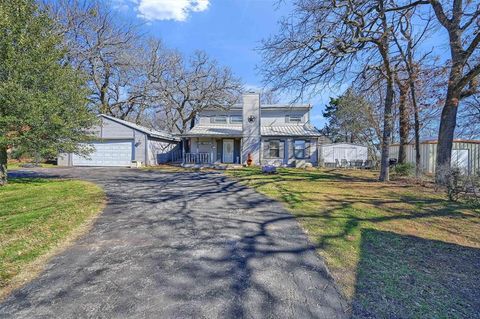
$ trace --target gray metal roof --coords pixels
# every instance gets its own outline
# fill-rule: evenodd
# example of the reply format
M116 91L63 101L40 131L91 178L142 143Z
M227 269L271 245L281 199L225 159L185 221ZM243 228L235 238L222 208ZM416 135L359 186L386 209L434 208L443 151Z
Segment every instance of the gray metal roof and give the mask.
M203 125L195 125L190 131L183 135L187 137L216 136L242 136L242 125L209 125L211 126Z
M289 125L267 126L261 126L261 136L301 136L314 137L318 137L323 135L313 126L309 124L305 124L301 125Z
M131 128L133 129L144 133L151 137L163 139L176 141L180 141L181 140L177 137L168 132L164 131L160 131L151 129L134 123L116 118L115 117L104 114L100 114L99 116L113 121Z
M261 126L261 136L297 136L316 137L323 136L316 128L308 124L302 125L293 125L271 126ZM241 125L220 125L198 125L182 136L189 137L226 136L241 137L243 134Z

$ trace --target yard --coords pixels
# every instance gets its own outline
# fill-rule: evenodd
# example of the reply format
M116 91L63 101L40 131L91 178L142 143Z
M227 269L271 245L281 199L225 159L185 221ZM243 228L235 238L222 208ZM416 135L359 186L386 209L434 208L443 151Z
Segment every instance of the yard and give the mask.
M48 258L86 230L93 219L103 208L105 200L104 192L97 186L88 182L76 180L22 179L11 179L8 185L0 188L0 297L4 296L9 291L27 281L40 271L43 264Z
M354 317L369 317L476 318L480 318L480 299L478 293L480 281L480 208L448 202L442 193L436 193L432 187L419 186L399 180L387 184L376 182L376 173L368 171L280 169L277 175L262 175L258 169L245 169L225 172L266 195L281 201L298 219L321 255L325 258L334 278L351 303Z

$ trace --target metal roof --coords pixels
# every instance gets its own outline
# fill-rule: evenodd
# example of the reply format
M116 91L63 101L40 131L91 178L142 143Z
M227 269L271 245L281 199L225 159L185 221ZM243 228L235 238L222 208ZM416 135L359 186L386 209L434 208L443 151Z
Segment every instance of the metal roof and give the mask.
M299 136L318 137L323 135L313 126L308 124L302 125L296 125L262 126L261 129L261 136Z
M242 137L242 126L236 125L238 126L230 125L209 125L211 126L203 125L195 125L190 131L182 135L187 137L210 136L235 136Z
M308 124L302 125L293 125L271 126L261 126L261 136L297 136L316 137L323 136L316 128ZM239 137L243 136L242 126L238 125L198 125L193 127L190 131L183 135L184 137L219 136L226 136Z
M119 119L115 117L104 114L100 114L99 116L113 121L126 126L133 129L144 133L151 137L170 140L179 141L180 139L169 133L165 131L160 131L151 129L131 122Z

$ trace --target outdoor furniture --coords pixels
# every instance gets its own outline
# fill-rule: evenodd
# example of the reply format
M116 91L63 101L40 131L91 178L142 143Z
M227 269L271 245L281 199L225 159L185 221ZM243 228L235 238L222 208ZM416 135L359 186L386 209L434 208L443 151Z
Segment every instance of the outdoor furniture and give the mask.
M326 168L334 168L336 167L336 163L334 162L325 162L324 165Z
M374 162L371 160L366 160L363 167L366 169L373 169L374 167Z
M341 167L343 168L347 168L348 166L348 161L346 159L342 159L341 162Z
M363 165L363 160L353 160L355 161L351 161L351 166L356 169L361 169Z

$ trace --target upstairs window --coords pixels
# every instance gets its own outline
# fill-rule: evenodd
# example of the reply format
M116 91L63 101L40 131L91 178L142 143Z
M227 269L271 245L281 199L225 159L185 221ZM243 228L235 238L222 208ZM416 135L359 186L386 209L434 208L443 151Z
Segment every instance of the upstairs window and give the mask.
M230 116L230 123L233 124L242 124L243 120L242 116L240 115L234 115Z
M306 142L303 140L295 140L294 143L294 155L296 159L303 159L305 158L305 154Z
M227 122L227 116L223 115L219 115L217 116L213 116L210 118L210 122L216 124L226 124Z
M302 115L288 115L286 119L287 121L285 122L290 123L301 123L302 121Z
M269 143L269 154L270 158L280 158L280 141L278 140L270 140Z

